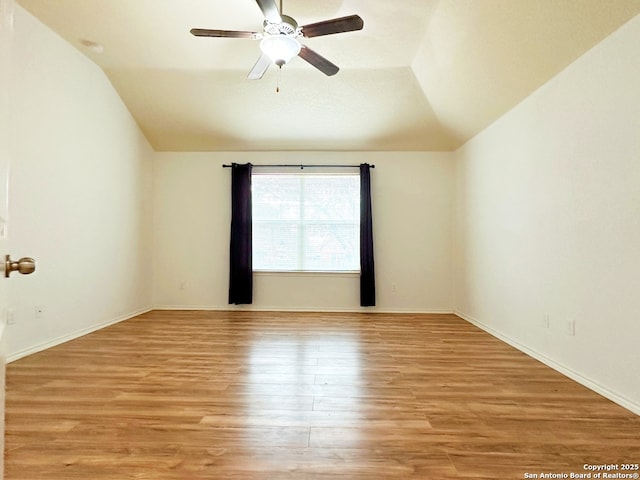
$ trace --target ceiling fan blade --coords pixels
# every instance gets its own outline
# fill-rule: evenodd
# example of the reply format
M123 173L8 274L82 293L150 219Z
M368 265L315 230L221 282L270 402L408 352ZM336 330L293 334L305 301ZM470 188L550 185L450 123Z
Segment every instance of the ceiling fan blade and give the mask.
M362 18L357 15L352 15L302 26L301 30L304 37L308 38L352 31L361 30L364 25Z
M233 38L245 38L256 39L260 37L260 34L256 32L244 31L223 30L205 29L194 28L190 30L191 34L198 37L210 37Z
M256 0L256 1L264 16L266 20L272 23L280 23L282 20L280 13L276 4L275 0Z
M298 55L303 59L315 67L326 75L329 76L335 75L339 71L339 67L334 64L325 58L309 48L301 44L301 49Z
M257 61L249 73L247 78L251 80L257 80L261 79L271 64L272 62L270 58L265 54L262 54Z

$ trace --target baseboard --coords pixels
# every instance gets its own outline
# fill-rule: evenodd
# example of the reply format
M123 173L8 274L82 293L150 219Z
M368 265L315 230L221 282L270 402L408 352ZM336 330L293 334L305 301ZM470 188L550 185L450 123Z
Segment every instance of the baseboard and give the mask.
M566 376L601 395L635 414L640 416L640 405L621 395L601 385L597 382L535 350L522 344L499 332L471 316L459 311L454 310L454 314L465 320L504 342Z
M377 307L337 308L297 307L256 307L244 305L208 306L178 305L155 305L152 310L175 311L179 310L192 311L241 311L272 312L329 313L363 313L402 314L454 314L453 309L384 309Z
M67 342L104 328L132 318L152 310L151 307L132 312L86 328L75 331L53 339L13 353L7 355L7 364L30 355L56 346Z

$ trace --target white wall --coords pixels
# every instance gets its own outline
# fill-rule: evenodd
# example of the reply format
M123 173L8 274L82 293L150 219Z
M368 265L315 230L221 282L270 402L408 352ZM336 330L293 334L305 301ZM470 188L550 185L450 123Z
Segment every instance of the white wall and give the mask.
M145 310L151 307L151 182L153 152L108 80L99 68L19 7L16 11L12 74L12 161L10 199L10 231L11 253L14 257L33 256L37 262L37 271L31 276L12 275L10 281L10 305L15 311L15 324L8 327L8 352L14 358ZM42 307L42 315L35 315L36 307Z
M457 152L457 210L455 258L455 305L457 312L640 414L640 257L640 65L637 54L640 43L640 17L636 17L561 73ZM568 320L575 320L575 337L565 332ZM543 327L546 314L551 319L549 328Z
M349 164L371 163L377 166L372 172L375 253L377 288L377 311L452 311L451 279L452 197L454 166L451 153L284 152L235 152L230 153L157 153L154 167L154 305L160 308L208 308L217 309L238 308L228 305L228 275L230 212L230 171L221 167L222 163ZM359 279L358 275L302 274L255 274L254 279L254 304L240 308L269 309L358 311L359 307ZM397 292L391 292L395 283Z

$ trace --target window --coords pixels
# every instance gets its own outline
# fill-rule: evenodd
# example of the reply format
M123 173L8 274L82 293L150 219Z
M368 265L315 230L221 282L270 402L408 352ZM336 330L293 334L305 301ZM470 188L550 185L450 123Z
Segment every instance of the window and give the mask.
M253 232L253 270L261 271L360 271L359 251L360 195L359 174L267 174L253 173L252 178Z

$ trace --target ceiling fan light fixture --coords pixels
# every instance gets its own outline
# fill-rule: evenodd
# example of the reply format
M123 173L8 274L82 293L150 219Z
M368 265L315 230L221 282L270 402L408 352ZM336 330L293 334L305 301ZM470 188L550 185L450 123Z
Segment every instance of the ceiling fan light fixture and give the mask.
M265 54L277 65L281 67L288 62L300 52L301 48L300 44L294 37L286 35L275 35L271 36L267 36L261 41L260 45L261 51Z

